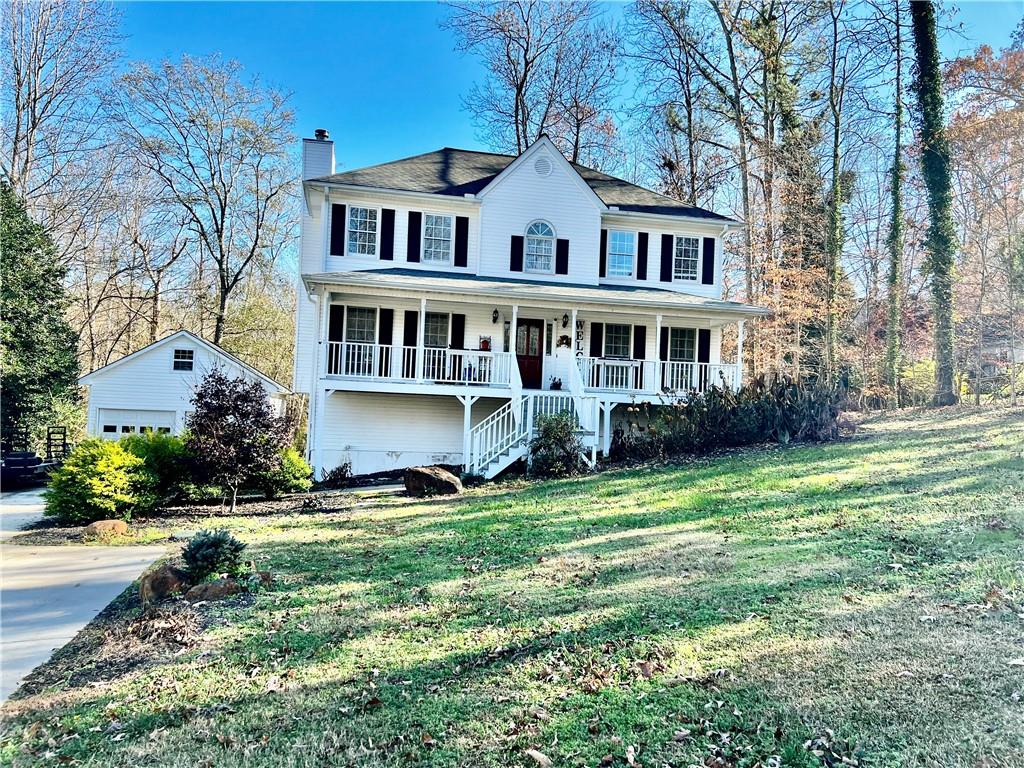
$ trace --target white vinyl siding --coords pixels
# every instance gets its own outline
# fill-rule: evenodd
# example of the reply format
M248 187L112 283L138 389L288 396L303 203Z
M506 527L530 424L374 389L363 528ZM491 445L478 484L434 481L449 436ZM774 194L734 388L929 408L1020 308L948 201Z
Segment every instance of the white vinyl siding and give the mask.
M636 247L636 232L612 230L608 234L608 247L606 267L606 277L613 277L628 278L633 276Z

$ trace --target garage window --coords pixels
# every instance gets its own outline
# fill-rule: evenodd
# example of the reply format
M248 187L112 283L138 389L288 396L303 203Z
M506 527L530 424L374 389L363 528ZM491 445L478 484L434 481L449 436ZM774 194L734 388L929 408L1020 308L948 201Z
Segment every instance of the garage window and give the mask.
M135 432L135 426L126 424L121 426L121 432L126 434Z
M117 425L113 424L104 424L101 430L105 433L117 433Z
M194 363L194 350L186 349L175 349L173 353L173 370L178 371L192 371Z

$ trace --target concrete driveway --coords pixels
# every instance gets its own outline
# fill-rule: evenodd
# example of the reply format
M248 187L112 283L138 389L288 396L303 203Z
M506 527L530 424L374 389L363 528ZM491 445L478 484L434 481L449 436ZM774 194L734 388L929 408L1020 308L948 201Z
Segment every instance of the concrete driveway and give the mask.
M64 546L22 546L12 542L20 528L41 518L43 506L40 489L2 495L0 499L0 701L5 700L33 668L48 660L53 651L65 644L148 567L167 552L163 546L132 547Z

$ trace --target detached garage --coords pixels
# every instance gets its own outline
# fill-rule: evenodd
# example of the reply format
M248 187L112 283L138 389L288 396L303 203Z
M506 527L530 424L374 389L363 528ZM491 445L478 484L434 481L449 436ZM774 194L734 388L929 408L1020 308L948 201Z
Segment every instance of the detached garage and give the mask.
M229 376L259 382L279 408L289 390L227 352L187 331L179 331L80 378L79 383L88 388L88 434L112 440L134 433L155 432L178 434L182 431L195 389L210 370L219 369Z

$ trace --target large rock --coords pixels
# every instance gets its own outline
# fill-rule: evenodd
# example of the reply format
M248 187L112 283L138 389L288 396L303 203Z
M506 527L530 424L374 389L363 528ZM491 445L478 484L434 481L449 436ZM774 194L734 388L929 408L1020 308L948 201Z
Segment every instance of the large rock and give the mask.
M140 595L143 605L147 605L153 601L158 601L186 591L191 583L188 574L184 571L169 564L165 564L145 574L140 580Z
M128 532L128 524L122 520L109 519L96 521L86 526L83 533L86 537L97 537L115 535L126 535Z
M188 601L195 602L219 600L240 593L244 588L235 580L231 578L223 578L212 581L200 583L189 589L185 596Z
M463 488L460 479L450 472L440 467L432 466L425 467L411 467L406 469L404 475L404 486L409 495L419 497L438 494L457 494L462 492Z

